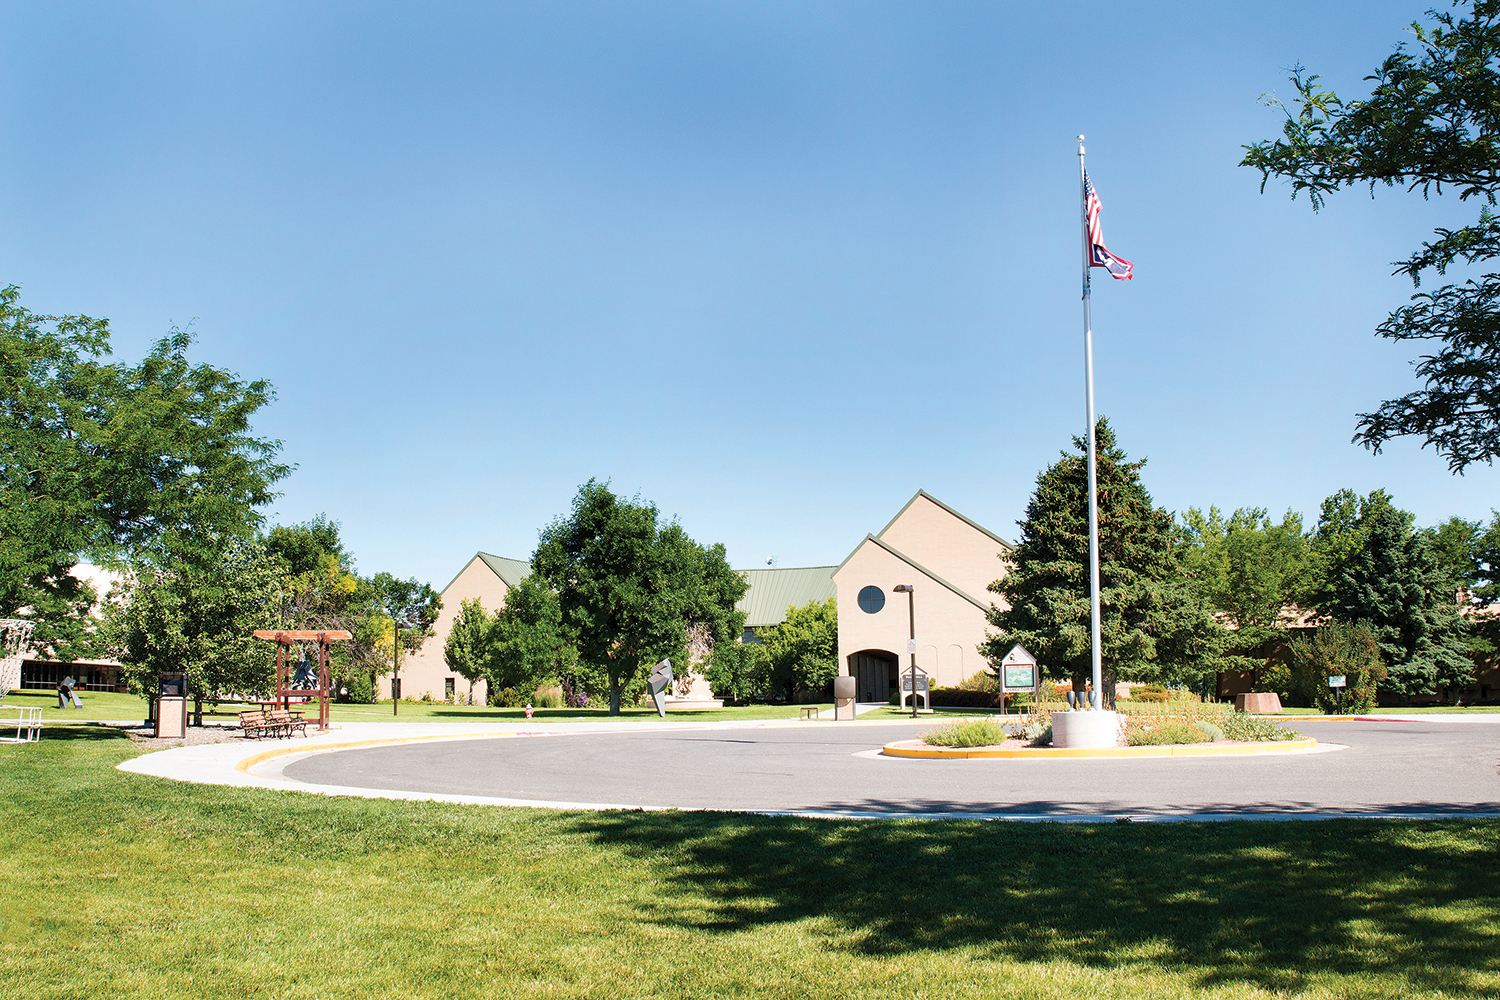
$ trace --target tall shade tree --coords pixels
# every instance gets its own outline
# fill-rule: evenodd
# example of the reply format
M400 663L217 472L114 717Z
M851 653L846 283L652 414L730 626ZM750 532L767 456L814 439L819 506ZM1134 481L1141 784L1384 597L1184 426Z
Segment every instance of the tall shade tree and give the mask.
M1321 505L1319 521L1309 540L1312 551L1314 568L1313 585L1309 593L1309 603L1320 609L1325 609L1335 600L1335 586L1340 572L1345 563L1364 548L1374 512L1383 508L1394 508L1389 494L1383 489L1377 489L1362 497L1347 487L1324 499ZM1410 528L1412 521L1411 515L1399 511Z
M226 538L252 538L262 521L258 508L275 498L271 486L290 471L274 460L280 443L251 435L250 417L274 397L267 381L244 382L231 373L188 360L191 335L174 329L138 364L105 362L110 349L107 321L85 317L34 314L20 305L16 286L0 290L0 551L0 617L31 616L38 622L33 638L40 647L71 656L83 640L91 597L71 574L78 561L89 560L117 568L132 564L173 570L178 564L212 567Z
M839 672L837 655L838 639L837 605L834 597L823 601L813 601L800 607L789 607L781 624L762 630L761 637L769 663L769 678L772 686L785 691L789 700L796 700L801 693L817 693L827 686Z
M274 645L252 638L253 630L286 628L281 599L279 564L259 540L227 539L211 562L181 562L174 569L149 568L126 585L121 601L108 604L103 629L131 687L153 699L159 672L185 672L189 696L194 700L195 724L202 725L202 703L219 701L231 695L251 696L268 694L272 686Z
M563 631L577 651L581 666L598 670L608 689L611 714L618 714L623 694L641 681L648 664L670 657L679 667L684 663L688 627L707 624L716 642L729 641L743 629L743 615L733 607L749 585L729 568L722 544L706 548L691 540L676 522L659 523L657 507L645 501L618 499L605 484L592 479L578 490L570 516L560 517L543 530L533 561L533 575L558 596Z
M484 672L493 691L515 690L521 698L528 698L540 683L549 678L559 678L571 673L576 653L564 633L561 605L557 594L534 576L528 574L507 592L504 604L495 615L490 646Z
M1479 583L1479 570L1477 550L1486 526L1480 521L1472 521L1456 515L1421 532L1441 570L1449 592L1471 601L1474 587Z
M1375 84L1368 99L1346 101L1298 67L1291 76L1297 95L1287 113L1282 139L1247 145L1241 164L1261 170L1263 187L1272 176L1290 180L1293 198L1304 191L1316 211L1327 195L1350 185L1399 185L1424 195L1449 191L1481 203L1477 221L1459 229L1437 228L1434 238L1395 266L1419 287L1425 274L1444 275L1453 264L1488 266L1500 253L1500 218L1490 212L1500 188L1500 0L1455 3L1459 13L1428 11L1433 23L1413 25L1415 49L1399 46L1367 79ZM1414 366L1421 388L1359 416L1354 440L1377 452L1392 438L1414 434L1445 457L1451 471L1460 472L1474 462L1491 463L1500 447L1500 273L1491 272L1417 294L1376 328L1379 335L1394 341L1431 345Z
M703 669L703 674L716 697L735 702L746 702L767 692L771 685L771 665L765 643L758 641L721 643L715 647Z
M348 630L353 640L333 646L331 665L342 698L363 702L373 701L376 679L394 669L396 623L401 623L400 638L403 653L414 653L431 633L442 603L433 587L414 579L402 580L384 571L366 579L356 574L353 559L341 542L339 523L321 515L305 523L272 528L266 544L286 568L283 590L287 617L293 628L312 630Z
M1229 637L1182 569L1182 554L1172 532L1172 515L1154 506L1138 475L1145 461L1129 462L1106 419L1100 418L1096 430L1103 657L1105 702L1112 702L1115 680L1199 681L1212 670ZM980 649L991 662L999 662L1014 643L1027 647L1051 677L1070 678L1079 692L1091 674L1090 597L1088 550L1086 440L1074 438L1077 454L1064 453L1059 461L1041 473L1025 514L1009 573L988 588L1006 600L1008 607L992 606L988 619L997 632Z
M471 691L474 683L485 677L493 639L494 620L476 597L461 600L460 610L452 622L444 648L444 659L449 668L469 682Z
M1226 517L1212 506L1206 514L1192 507L1183 516L1177 530L1182 546L1184 570L1232 629L1227 656L1220 669L1244 669L1256 674L1267 664L1262 648L1285 637L1282 620L1284 607L1304 604L1315 585L1315 565L1310 545L1303 533L1301 515L1288 511L1278 523L1271 520L1263 508L1243 508Z
M1500 602L1500 513L1492 512L1492 520L1475 536L1472 552L1474 562L1473 569L1472 597L1479 605L1488 606Z
M1473 664L1465 638L1466 628L1444 572L1425 537L1411 528L1411 516L1387 502L1366 502L1362 516L1360 548L1348 553L1333 568L1330 599L1323 608L1340 622L1368 622L1385 660L1388 673L1381 688L1404 698L1446 690L1455 699L1474 681Z

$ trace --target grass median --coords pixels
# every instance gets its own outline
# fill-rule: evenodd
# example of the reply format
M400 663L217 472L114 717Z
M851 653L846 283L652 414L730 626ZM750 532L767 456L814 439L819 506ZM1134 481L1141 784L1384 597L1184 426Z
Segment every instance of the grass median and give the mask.
M101 727L51 727L37 745L0 747L0 977L9 995L32 997L840 997L1264 997L1494 997L1500 988L1500 886L1493 874L1500 823L1459 821L1093 825L954 822L834 822L707 813L572 813L351 799L180 784L113 770L136 750L124 737Z

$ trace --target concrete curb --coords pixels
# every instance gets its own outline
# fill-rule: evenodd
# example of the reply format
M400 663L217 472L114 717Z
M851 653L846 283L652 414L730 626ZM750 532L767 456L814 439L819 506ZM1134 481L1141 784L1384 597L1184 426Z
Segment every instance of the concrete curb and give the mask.
M995 746L968 748L928 746L919 740L902 741L885 745L880 753L887 756L920 759L957 759L990 758L1020 759L1033 758L1138 758L1266 755L1309 752L1317 748L1318 740L1311 738L1270 743L1248 743L1228 745L1200 744L1103 748L1029 748L1007 749Z

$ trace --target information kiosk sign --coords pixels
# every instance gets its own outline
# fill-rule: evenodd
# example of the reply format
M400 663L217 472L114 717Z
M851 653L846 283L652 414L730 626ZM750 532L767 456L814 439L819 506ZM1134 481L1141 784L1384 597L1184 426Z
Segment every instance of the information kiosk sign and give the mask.
M1040 693L1040 675L1039 666L1035 657L1017 643L1006 655L1000 665L1002 695L1022 691L1029 691L1036 695ZM1002 715L1006 709L1002 703Z

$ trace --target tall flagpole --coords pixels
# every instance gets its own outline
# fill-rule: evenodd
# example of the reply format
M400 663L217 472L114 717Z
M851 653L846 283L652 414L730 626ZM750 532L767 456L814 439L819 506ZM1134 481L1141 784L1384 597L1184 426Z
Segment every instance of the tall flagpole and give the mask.
M1082 275L1082 300L1083 304L1088 452L1087 458L1091 633L1092 694L1089 707L1096 709L1102 708L1102 660L1099 543L1097 501L1096 448L1091 319L1090 248L1084 158L1084 135L1079 135L1080 193L1083 262Z

